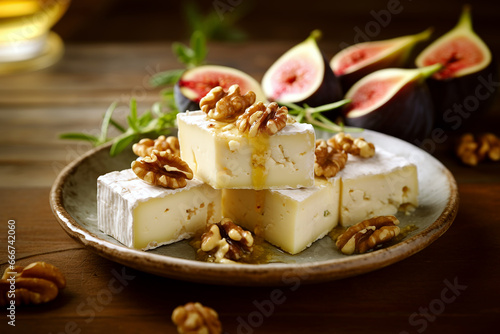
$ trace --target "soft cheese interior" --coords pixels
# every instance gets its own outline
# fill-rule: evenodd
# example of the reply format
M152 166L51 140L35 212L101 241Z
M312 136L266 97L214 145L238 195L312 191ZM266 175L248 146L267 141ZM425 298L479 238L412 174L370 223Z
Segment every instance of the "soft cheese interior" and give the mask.
M200 112L179 113L177 117L179 132L178 132L181 154L181 158L188 163L196 177L218 189L228 188L251 189L294 188L312 186L314 182L314 155L315 135L312 126L308 124L297 123L289 124L279 132L271 136L257 136L253 138L241 134L233 124L224 123L207 119L206 113Z
M236 223L262 237L272 244L291 254L297 254L328 233L338 224L349 226L375 216L396 214L398 210L409 211L418 206L418 182L416 166L405 159L378 148L374 157L364 158L349 155L345 168L332 178L314 178L314 132L310 126L298 123L290 124L275 135L250 138L241 135L233 125L207 120L203 112L192 112L178 115L179 137L182 159L188 163L198 179L189 180L185 188L169 189L148 185L137 177L130 169L107 174L98 178L98 228L128 246L145 250L192 237L195 232L205 229L206 225L219 222L222 217L232 218Z
M242 226L254 232L272 244L291 254L297 254L309 246L315 241L323 237L338 224L339 212L339 201L340 181L337 177L328 180L317 178L313 187L297 189L275 190L263 190L259 191L234 189L235 190L223 190L223 216L230 218Z
M416 166L404 158L395 155L381 149L377 148L377 153L373 157L366 159L349 155L346 167L335 176L342 179L341 185L340 222L343 226L349 226L371 217L385 215L394 215L399 209L407 211L418 206L418 182Z
M178 189L167 189L146 184L135 175L131 170L112 172L98 178L97 197L98 228L129 247L146 250L192 237L196 232L204 229L207 224L216 223L221 219L221 191L211 187L198 180L189 180L186 187Z
M223 215L233 219L244 227L262 236L269 242L292 254L298 253L326 234L340 222L344 226L349 226L375 216L396 214L399 209L409 210L418 206L418 183L416 166L405 159L378 148L376 155L368 159L350 156L344 169L331 179L316 178L315 186L301 189L255 191L251 190L223 190Z

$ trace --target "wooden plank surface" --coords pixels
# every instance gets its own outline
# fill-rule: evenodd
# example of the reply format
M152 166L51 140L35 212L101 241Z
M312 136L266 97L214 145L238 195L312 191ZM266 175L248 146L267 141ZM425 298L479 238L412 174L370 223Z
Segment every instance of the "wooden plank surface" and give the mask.
M412 257L383 269L356 277L322 284L263 288L211 286L166 279L128 268L105 259L85 249L65 234L52 214L48 200L49 188L62 167L89 149L89 145L60 141L57 134L68 131L82 131L95 132L108 105L115 100L121 103L117 115L123 118L129 97L136 94L142 111L150 106L158 96L158 91L144 84L152 72L178 66L170 51L169 45L137 44L93 45L68 45L65 58L54 67L38 72L0 77L0 241L0 271L6 267L7 222L10 218L16 221L16 256L20 266L41 260L57 265L68 278L68 286L54 302L42 306L19 308L16 314L16 329L7 325L7 318L3 315L0 321L0 332L39 333L176 332L169 315L177 305L190 301L198 301L217 309L227 333L405 333L481 333L495 327L500 313L498 280L500 276L499 262L500 240L500 169L498 164L485 163L475 168L465 167L458 163L451 150L453 141L459 132L449 134L449 139L433 152L454 174L458 182L461 203L457 217L450 229L432 245ZM221 44L211 45L210 54L212 61L245 70L259 79L272 61L290 46L287 42L263 42L235 47ZM498 124L499 103L497 99L484 127L489 129ZM281 303L271 305L269 301L276 289L282 293ZM449 285L458 286L452 295Z

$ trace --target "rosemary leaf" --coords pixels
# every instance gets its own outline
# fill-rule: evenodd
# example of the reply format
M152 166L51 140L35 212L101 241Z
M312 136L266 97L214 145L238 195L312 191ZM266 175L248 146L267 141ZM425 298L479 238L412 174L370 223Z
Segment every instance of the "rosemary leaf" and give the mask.
M180 78L184 72L186 70L182 69L173 69L175 70L170 70L157 73L150 78L149 83L152 87L156 87L164 85L174 85Z
M81 140L90 142L95 145L95 144L99 142L99 138L88 134L82 133L65 133L58 136L60 137L58 138L62 139L77 140Z
M110 151L110 155L113 157L120 153L121 152L132 143L137 136L137 134L133 133L125 133L115 138L111 147Z
M117 103L118 102L113 102L108 108L104 116L101 126L101 132L99 140L99 143L105 143L107 140L108 129L110 124L112 115L116 107Z

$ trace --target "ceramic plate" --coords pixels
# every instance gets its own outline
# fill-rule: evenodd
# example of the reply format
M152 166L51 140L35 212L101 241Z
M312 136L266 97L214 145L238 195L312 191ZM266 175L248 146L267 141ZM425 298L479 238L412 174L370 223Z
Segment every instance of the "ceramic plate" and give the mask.
M423 249L434 241L446 231L454 220L458 207L458 195L456 183L451 173L438 161L422 150L408 143L390 136L367 130L362 135L377 146L404 157L417 165L420 192L419 197L419 206L415 212L410 215L398 214L402 228L412 224L418 228L411 232L401 241L391 246L361 255L342 255L336 248L332 239L326 236L298 255L288 255L269 245L272 263L255 265L233 264L218 264L195 261L195 252L186 240L147 252L131 249L98 230L97 225L96 180L98 176L111 171L129 168L131 161L136 158L130 150L114 158L109 157L109 145L94 149L70 164L59 174L51 190L50 199L52 209L62 228L73 238L95 252L104 257L139 270L171 278L205 283L235 285L278 285L296 282L318 282L343 278L360 274L384 267L408 257Z

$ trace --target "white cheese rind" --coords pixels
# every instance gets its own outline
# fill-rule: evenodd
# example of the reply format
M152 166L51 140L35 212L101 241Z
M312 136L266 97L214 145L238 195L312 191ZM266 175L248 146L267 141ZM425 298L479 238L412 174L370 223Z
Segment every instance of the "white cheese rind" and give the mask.
M350 156L344 169L335 176L341 178L340 225L349 226L371 217L396 214L398 210L414 208L418 207L418 182L416 166L403 158L377 148L377 152L374 157L366 159L358 157Z
M296 254L307 248L315 241L323 237L338 224L339 210L339 198L340 182L338 178L327 180L317 178L314 187L298 189L276 190L223 190L223 216L231 218L240 225L256 233L272 244L291 254Z
M209 223L217 223L221 218L221 191L216 190L196 179L188 180L187 187L176 189L169 189L148 185L137 177L131 170L127 170L112 172L99 177L97 183L97 198L98 228L105 233L113 237L128 247L145 250L154 248L191 237Z
M197 178L218 189L276 189L305 187L314 185L314 151L315 135L312 125L297 123L289 124L277 133L269 137L259 136L252 138L242 134L232 125L207 119L205 112L199 112L179 113L177 117L178 127L178 134L182 159L188 163ZM257 173L263 173L262 178ZM255 168L260 164L262 168Z

